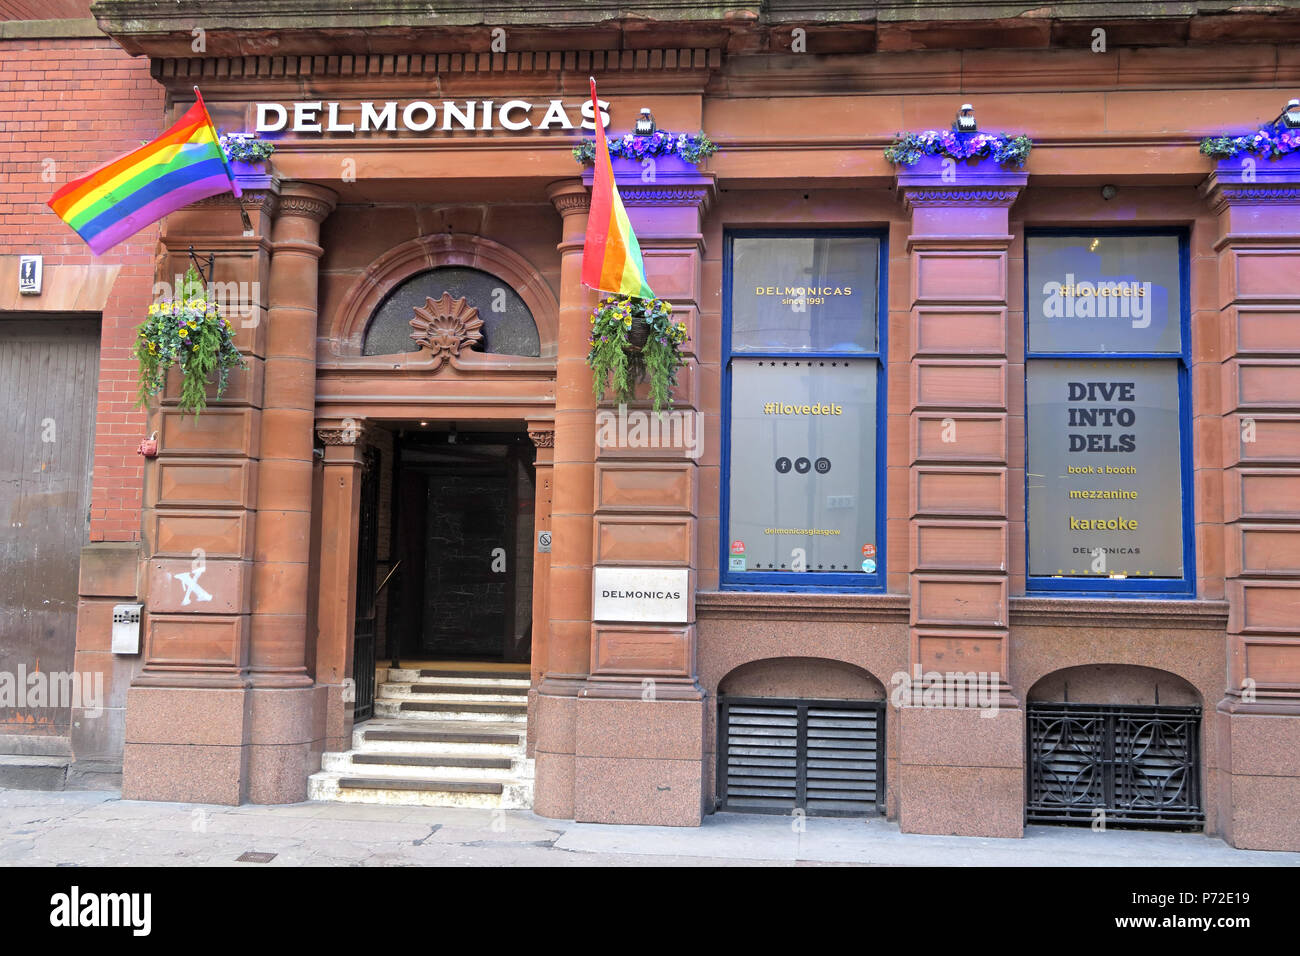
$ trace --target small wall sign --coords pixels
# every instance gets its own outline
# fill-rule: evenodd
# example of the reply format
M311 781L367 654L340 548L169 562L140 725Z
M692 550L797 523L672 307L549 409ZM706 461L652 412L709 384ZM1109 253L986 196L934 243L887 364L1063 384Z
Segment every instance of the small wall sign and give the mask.
M19 293L25 295L40 295L42 288L43 264L43 257L39 255L22 255L19 260Z
M552 536L550 531L539 531L537 534L537 549L538 553L551 553Z
M682 568L647 568L597 567L593 570L593 621L685 623L689 621L689 570Z

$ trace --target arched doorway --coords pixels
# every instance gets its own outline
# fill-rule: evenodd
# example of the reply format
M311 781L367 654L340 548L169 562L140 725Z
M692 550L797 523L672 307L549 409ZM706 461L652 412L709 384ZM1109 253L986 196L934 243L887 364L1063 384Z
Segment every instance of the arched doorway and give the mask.
M405 242L376 258L324 304L318 347L317 423L324 445L324 472L337 464L335 482L323 481L322 569L329 568L331 542L344 544L354 559L347 580L356 588L345 638L340 615L322 615L321 660L343 659L337 645L347 642L347 674L358 694L353 713L359 720L372 713L364 696L375 666L457 662L489 664L527 681L539 614L544 615L546 562L534 547L538 531L549 532L549 480L558 303L542 273L513 250L483 237L437 233ZM388 717L419 702L375 700L373 714ZM358 486L354 496L336 494L344 475ZM331 601L322 577L322 608Z

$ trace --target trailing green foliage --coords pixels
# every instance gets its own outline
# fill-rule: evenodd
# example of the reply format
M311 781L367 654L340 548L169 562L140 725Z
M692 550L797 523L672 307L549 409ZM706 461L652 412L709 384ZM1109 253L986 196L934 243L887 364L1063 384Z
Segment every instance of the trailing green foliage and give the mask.
M648 135L638 135L631 133L607 140L610 156L641 160L650 157L675 155L696 166L705 158L715 153L719 147L701 131L697 134L675 133L657 131ZM572 151L576 160L583 165L595 163L595 139L585 139Z
M590 349L587 361L593 372L593 392L599 400L609 391L619 405L632 401L636 384L647 380L654 411L658 413L664 404L672 405L671 389L676 385L676 373L683 363L682 348L688 337L685 323L672 321L672 304L658 298L645 300L624 296L609 296L600 302L591 317ZM634 340L643 337L645 344L637 346Z

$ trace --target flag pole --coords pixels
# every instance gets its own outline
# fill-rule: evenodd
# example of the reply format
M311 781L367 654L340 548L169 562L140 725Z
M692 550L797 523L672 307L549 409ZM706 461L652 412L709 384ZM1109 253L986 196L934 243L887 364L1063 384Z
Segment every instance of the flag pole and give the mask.
M220 143L220 137L208 111L199 88L196 84L193 88L196 95L197 101L203 110L207 122L217 142L224 168L230 182L232 192L238 203L243 228L245 236L252 235L254 231L249 215L243 203L242 192L230 168L224 149Z

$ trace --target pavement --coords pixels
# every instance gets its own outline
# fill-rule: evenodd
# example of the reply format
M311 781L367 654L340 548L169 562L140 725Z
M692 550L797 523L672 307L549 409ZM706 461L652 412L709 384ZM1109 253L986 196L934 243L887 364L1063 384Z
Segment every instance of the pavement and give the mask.
M0 866L514 866L717 866L864 865L887 866L1299 866L1300 853L1237 850L1205 834L1031 826L1020 840L901 834L896 824L882 819L809 818L721 813L709 816L699 829L573 823L542 818L526 811L380 806L316 802L279 806L219 806L122 800L112 791L0 791ZM274 855L267 862L237 862L248 852Z

